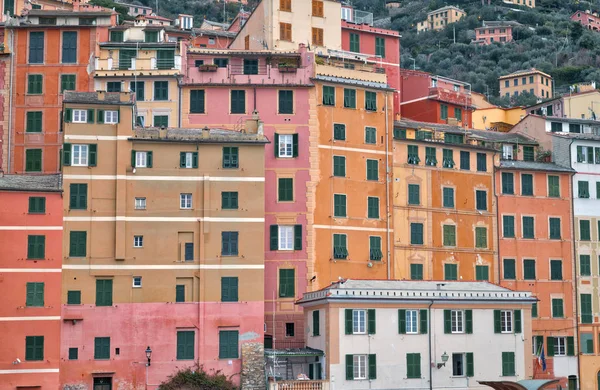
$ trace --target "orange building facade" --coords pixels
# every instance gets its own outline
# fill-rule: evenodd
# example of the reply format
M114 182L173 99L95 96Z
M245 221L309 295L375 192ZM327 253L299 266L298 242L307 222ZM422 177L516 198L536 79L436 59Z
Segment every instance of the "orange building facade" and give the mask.
M4 298L0 307L0 343L2 347L2 357L0 361L0 389L30 388L55 389L59 387L59 379L61 311L60 299L61 294L62 240L62 191L59 175L36 176L8 175L0 178L0 245L2 252L0 259L0 292Z

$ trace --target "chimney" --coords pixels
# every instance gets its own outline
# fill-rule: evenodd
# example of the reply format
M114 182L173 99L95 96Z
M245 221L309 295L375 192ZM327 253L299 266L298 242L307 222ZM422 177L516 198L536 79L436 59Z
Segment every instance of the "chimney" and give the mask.
M119 98L120 96L120 102L129 102L131 99L131 93L129 92L121 92Z
M210 136L210 128L207 126L202 129L202 138L204 139L208 139Z
M162 139L166 139L167 137L167 128L164 127L164 126L159 129L159 138Z
M100 101L104 101L105 99L106 92L104 91L98 91L97 94L97 99Z
M252 118L246 120L245 129L241 131L244 132L252 134L256 134L259 130L260 123L261 123L258 111L254 111L252 114Z

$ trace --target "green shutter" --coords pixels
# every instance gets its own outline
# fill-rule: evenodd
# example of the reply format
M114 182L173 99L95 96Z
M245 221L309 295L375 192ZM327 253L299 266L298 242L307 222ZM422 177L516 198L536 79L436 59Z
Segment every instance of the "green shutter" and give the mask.
M278 250L278 225L271 225L270 228L270 251L274 251Z
M46 198L44 197L29 197L29 202L28 213L33 214L44 214L46 209Z
M376 365L377 367L376 360L376 355L374 354L369 354L368 357L368 376L369 380L376 379L377 375L376 374Z
M367 324L368 330L368 334L376 334L376 313L375 309L368 309L367 312L368 321Z
M353 355L347 354L346 357L346 380L352 380L354 379L353 366Z
M293 178L279 178L278 183L279 181L278 196L278 201L293 201Z
M176 285L176 302L185 302L185 285Z
M135 168L136 164L136 152L137 151L133 150L131 152L131 166Z
M302 250L302 225L298 224L294 226L294 250Z
M153 164L153 153L152 151L148 151L147 153L146 151L146 159L147 159L146 163L146 167L148 168L152 168Z
M501 311L499 310L494 310L494 333L501 333Z
M279 297L286 298L295 298L295 269L279 269Z
M467 334L472 334L473 332L473 315L472 310L465 310L465 323L466 321L465 332Z
M345 309L345 334L348 335L353 334L353 310L351 309Z
M550 357L554 356L554 350L555 338L552 336L548 336L547 339L547 349L546 354L549 358Z
M67 292L67 304L81 304L81 291L78 291L72 290Z
M273 141L274 147L274 154L275 158L278 158L279 156L279 135L278 133L274 133L274 143Z
M185 168L186 166L186 152L180 152L180 168Z
M574 341L574 337L572 336L568 336L567 339L567 356L574 356L575 354Z
M474 354L469 352L470 353L466 353L466 376L469 377L473 377L474 375Z
M319 336L320 334L320 312L319 310L315 310L312 312L313 320L313 336Z
M110 359L110 337L96 337L94 340L94 359Z
M93 167L95 167L97 164L97 144L90 144L88 145L89 149L89 155L88 166Z
M372 160L368 159L366 160L367 170L367 180L378 181L378 160Z
M44 307L44 283L34 282L28 282L26 285L26 306L31 307Z
M398 312L398 328L399 334L406 334L406 310L404 309L399 309Z
M293 157L298 157L299 153L298 151L299 147L298 145L299 139L299 135L300 134L296 133L292 135L293 145L292 143L293 149Z
M97 123L99 124L103 124L104 122L104 110L97 110Z
M521 333L522 331L522 321L521 310L515 310L514 313L514 333Z
M92 124L94 123L94 119L95 111L94 109L88 109L87 112L87 122L88 124Z
M451 328L452 330L451 323L451 310L444 310L444 333L447 334L451 334Z
M194 360L195 342L195 331L177 331L177 339L176 356L177 360ZM221 348L221 342L220 345Z
M221 277L221 302L238 302L238 277Z
M113 302L112 303L113 280L109 279L96 279L96 306L112 306Z
M379 217L379 198L375 197L368 197L368 218L373 219L378 219Z
M26 336L25 361L44 361L44 336Z
M421 309L419 312L420 327L419 328L420 334L427 334L428 332L428 311L425 309Z
M64 112L64 122L68 123L72 122L72 109L70 108L66 108Z

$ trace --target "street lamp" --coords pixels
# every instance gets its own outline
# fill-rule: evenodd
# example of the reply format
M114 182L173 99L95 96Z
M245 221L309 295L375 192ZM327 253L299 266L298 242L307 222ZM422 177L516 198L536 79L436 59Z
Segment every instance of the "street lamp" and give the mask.
M145 352L147 359L147 363L146 365L147 367L151 365L151 359L152 351L149 345L145 351Z
M442 363L437 363L437 368L439 369L444 366L445 366L446 362L448 361L449 357L445 351L441 357Z

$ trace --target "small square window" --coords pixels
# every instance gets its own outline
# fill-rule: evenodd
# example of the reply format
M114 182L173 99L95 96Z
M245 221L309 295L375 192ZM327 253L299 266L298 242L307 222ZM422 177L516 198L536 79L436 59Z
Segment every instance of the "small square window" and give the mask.
M142 287L142 277L140 276L134 276L133 279L133 287L138 288Z
M68 359L71 360L78 360L78 348L69 348L68 353Z
M146 208L146 198L144 197L136 197L135 200L135 209L138 210L145 210Z
M294 337L295 333L295 324L293 323L286 323L286 337Z
M143 247L143 236L139 235L135 235L137 236L134 236L134 248L139 248Z
M192 209L192 194L180 194L180 208L183 209Z
M119 122L119 112L117 111L105 111L104 114L104 123L107 124L115 124Z
M87 110L73 110L73 123L87 123Z

